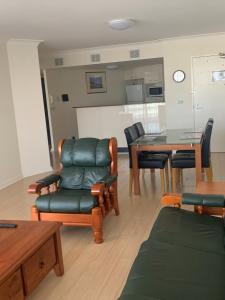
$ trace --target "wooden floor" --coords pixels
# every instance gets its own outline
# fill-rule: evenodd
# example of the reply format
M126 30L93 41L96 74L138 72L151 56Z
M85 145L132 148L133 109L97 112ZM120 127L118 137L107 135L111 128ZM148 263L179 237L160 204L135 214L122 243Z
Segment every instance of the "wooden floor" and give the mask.
M148 236L154 221L160 209L160 182L159 173L152 175L146 170L144 178L141 177L141 196L135 196L129 197L128 190L128 177L129 173L127 155L121 155L119 159L119 202L121 215L117 217L112 213L104 220L104 236L105 242L99 245L94 244L91 229L64 227L62 230L62 240L65 274L63 277L56 277L53 272L50 273L29 298L33 300L57 300L61 299L74 300L113 300L118 298L125 283L129 271L141 244ZM34 197L26 192L27 186L36 179L44 175L40 175L35 177L25 179L0 191L0 219L30 219L30 207L34 201ZM214 180L225 180L225 154L214 154L212 159L213 163L214 175ZM183 191L194 191L194 170L184 170Z

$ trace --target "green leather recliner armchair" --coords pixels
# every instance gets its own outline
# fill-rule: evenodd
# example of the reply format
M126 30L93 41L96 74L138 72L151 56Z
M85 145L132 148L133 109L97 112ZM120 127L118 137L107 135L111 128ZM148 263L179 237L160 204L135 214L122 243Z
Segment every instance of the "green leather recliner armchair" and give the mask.
M61 222L65 225L74 226L88 226L92 227L96 243L103 243L103 231L102 227L103 219L111 209L115 209L115 214L119 216L119 211L117 193L117 142L115 138L101 140L94 138L82 138L77 140L62 140L59 144L58 150L61 163L61 168L59 172L46 177L29 186L28 192L38 194L35 204L32 208L32 220L48 220Z

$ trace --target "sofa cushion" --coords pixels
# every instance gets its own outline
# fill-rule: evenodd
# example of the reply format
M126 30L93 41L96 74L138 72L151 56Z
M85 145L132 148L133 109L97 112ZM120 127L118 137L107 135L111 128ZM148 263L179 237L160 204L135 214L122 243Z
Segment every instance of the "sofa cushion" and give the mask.
M129 274L127 282L119 300L125 300L129 299L136 300L191 300L220 300L225 299L225 287L224 283L225 271L224 231L223 222L221 219L215 217L200 215L188 211L167 207L162 209L154 225L149 239L143 243L136 259Z
M141 299L176 300L220 300L225 299L224 277L225 275L225 256L210 252L206 252L187 247L179 246L175 244L163 242L155 240L151 240L148 244L143 244L135 261L130 272L124 291L119 299L121 300L130 299L137 300Z
M153 239L168 243L176 244L181 246L193 248L204 251L209 251L214 252L225 255L224 242L224 225L222 219L206 215L200 215L186 210L168 207L166 207L161 210L155 223L153 227L149 238L147 241L153 240Z
M61 171L60 178L60 187L64 189L91 189L91 187L94 183L102 181L102 179L106 176L110 174L110 172L109 167L85 167L87 168L81 167L72 166L70 167L66 167Z
M98 205L97 198L91 195L90 190L68 190L62 189L57 192L39 196L36 200L36 204L38 211L43 212L48 212L69 213L91 213L92 208L96 207Z
M82 186L84 174L84 168L80 167L77 167L72 166L68 167L64 167L61 172L60 175L60 183L59 181L60 188L69 189L82 189Z
M109 166L111 161L109 150L109 139L104 139L100 140L95 138L82 138L77 140L73 139L71 140L65 140L62 149L61 158L61 162L64 167L78 166L85 167L94 167Z
M61 157L61 162L64 167L69 167L73 165L72 156L73 150L74 152L75 139L66 139L63 144L62 148Z

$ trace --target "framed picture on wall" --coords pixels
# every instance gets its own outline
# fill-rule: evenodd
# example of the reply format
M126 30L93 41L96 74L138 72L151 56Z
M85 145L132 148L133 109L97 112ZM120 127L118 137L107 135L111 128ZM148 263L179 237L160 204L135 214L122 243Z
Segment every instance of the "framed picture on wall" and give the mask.
M86 72L86 80L87 92L88 94L95 93L104 93L107 91L106 82L106 73L104 72Z

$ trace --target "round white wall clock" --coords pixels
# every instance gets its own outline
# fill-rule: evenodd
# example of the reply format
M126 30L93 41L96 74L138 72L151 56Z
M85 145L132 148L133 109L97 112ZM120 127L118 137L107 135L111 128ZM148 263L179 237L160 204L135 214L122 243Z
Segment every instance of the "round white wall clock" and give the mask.
M185 72L181 70L176 70L173 74L173 80L178 83L183 82L185 78Z

